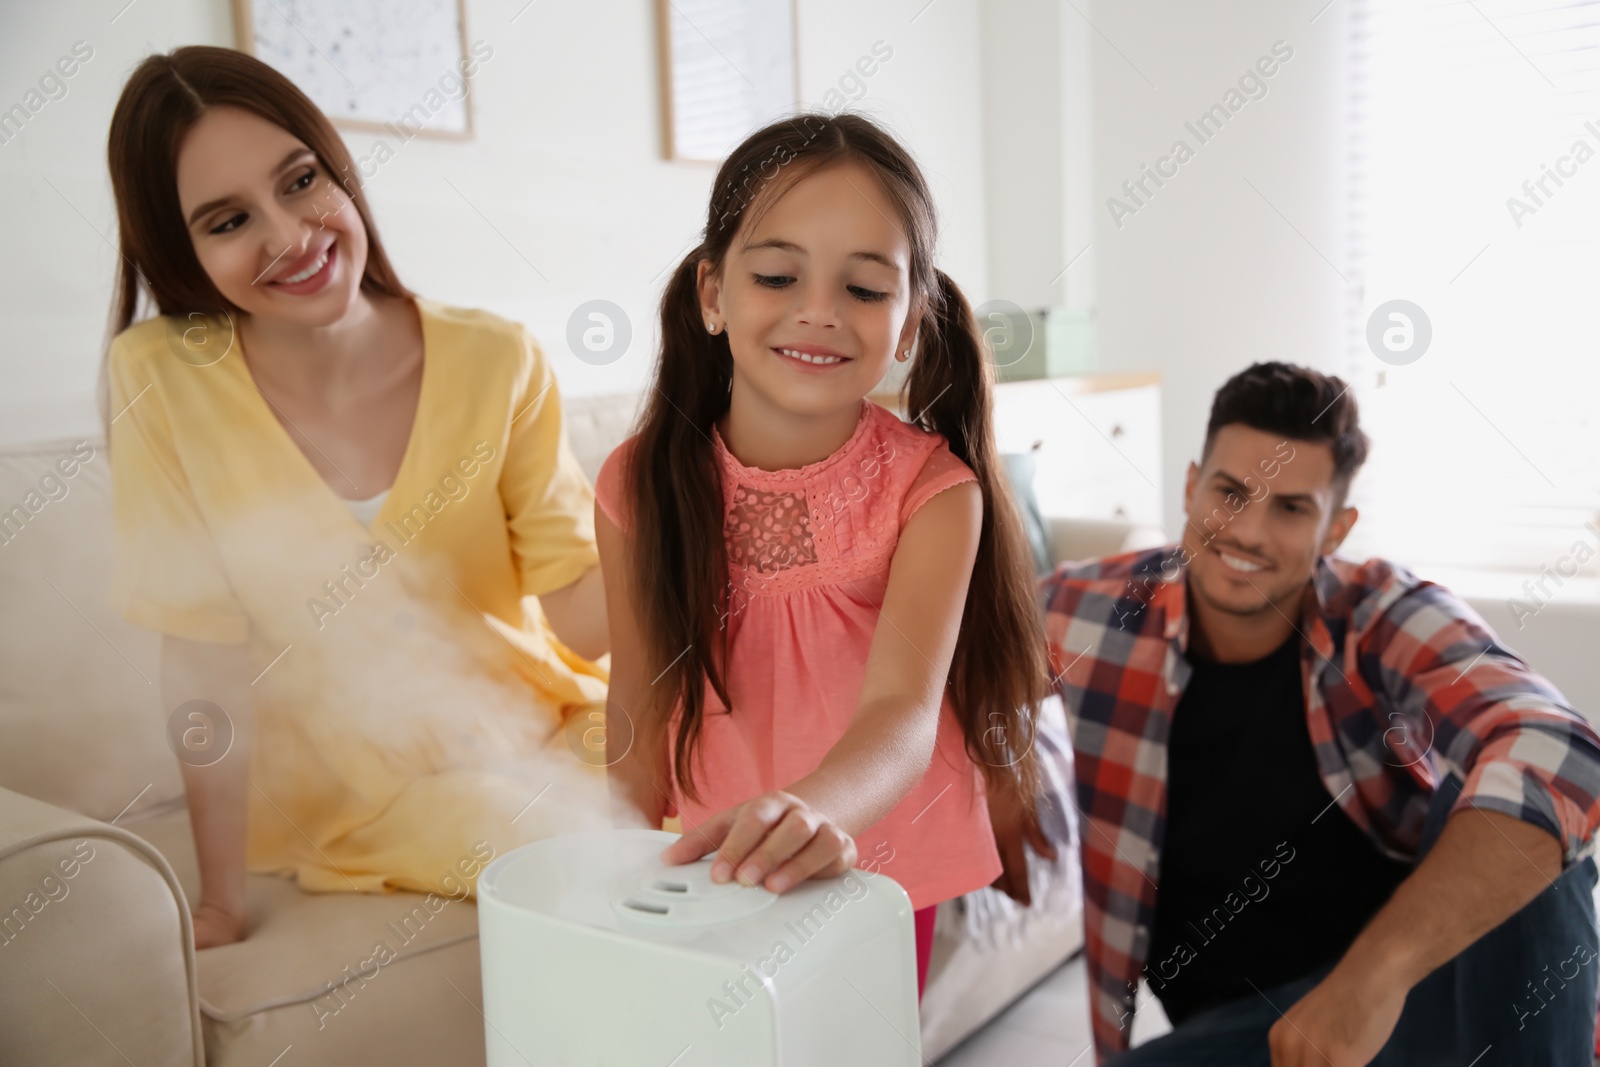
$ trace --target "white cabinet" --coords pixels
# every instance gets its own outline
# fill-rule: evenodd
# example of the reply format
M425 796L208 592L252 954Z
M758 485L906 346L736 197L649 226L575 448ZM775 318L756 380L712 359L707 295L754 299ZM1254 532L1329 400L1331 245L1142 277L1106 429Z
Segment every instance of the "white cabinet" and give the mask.
M995 389L994 424L1001 452L1034 452L1037 460L1034 490L1042 513L1048 516L1122 521L1158 527L1162 524L1160 413L1160 383L1157 375L1102 375L1000 383Z

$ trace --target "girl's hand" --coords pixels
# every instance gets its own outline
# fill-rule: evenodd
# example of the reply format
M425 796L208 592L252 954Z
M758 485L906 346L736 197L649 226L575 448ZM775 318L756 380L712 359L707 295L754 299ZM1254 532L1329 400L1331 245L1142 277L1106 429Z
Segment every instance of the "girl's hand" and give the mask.
M235 913L202 900L193 911L193 926L196 950L237 942L245 939L245 918L242 912Z
M838 876L853 868L858 857L854 839L825 815L794 794L782 790L765 793L726 810L687 831L660 855L664 863L675 865L691 862L716 849L720 855L710 871L713 882L729 882L737 869L739 882L749 886L760 885L778 894L809 878Z

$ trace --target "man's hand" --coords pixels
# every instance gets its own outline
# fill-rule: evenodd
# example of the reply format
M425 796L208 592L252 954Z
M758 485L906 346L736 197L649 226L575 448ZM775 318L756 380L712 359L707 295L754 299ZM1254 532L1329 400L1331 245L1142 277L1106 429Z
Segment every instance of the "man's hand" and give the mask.
M1001 890L1025 907L1031 905L1028 869L1024 842L1032 846L1037 853L1054 862L1059 855L1043 833L1038 821L1036 805L1024 803L1012 788L1002 788L988 792L991 823L1003 867L1002 874L990 885Z
M1528 903L1562 871L1562 842L1544 829L1496 811L1468 807L1450 816L1432 849L1369 922L1326 978L1287 1011L1268 1034L1274 1067L1364 1067L1383 1048L1397 1024L1410 988Z
M1357 974L1343 962L1277 1020L1268 1035L1273 1067L1364 1067L1380 1052L1398 1023L1409 988L1403 979L1371 973Z

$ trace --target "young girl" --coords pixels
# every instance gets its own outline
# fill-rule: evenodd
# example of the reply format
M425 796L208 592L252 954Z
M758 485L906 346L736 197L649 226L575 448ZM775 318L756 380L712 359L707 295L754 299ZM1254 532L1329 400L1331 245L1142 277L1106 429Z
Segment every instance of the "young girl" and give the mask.
M604 696L607 629L592 523L592 492L566 443L554 376L536 340L516 322L419 298L402 285L380 241L350 154L333 126L289 80L266 64L228 48L188 47L146 58L131 75L111 120L109 160L123 258L106 375L117 555L113 605L135 623L160 632L162 697L174 721L201 877L193 927L197 949L245 937L247 871L293 874L305 890L378 892L398 888L462 895L490 856L531 839L605 820L603 774L569 765L563 785L530 808L565 760L562 719ZM136 322L142 302L160 313Z
M1037 778L1031 740L1048 673L1026 546L1001 474L990 424L990 376L968 303L950 278L936 269L933 201L917 165L892 138L864 117L802 114L754 133L719 169L703 241L678 267L661 301L662 352L639 430L609 457L597 480L597 526L613 651L608 707L615 739L634 727L631 749L612 759L613 793L654 826L676 811L686 830L662 860L685 863L717 850L712 876L781 892L811 877L834 877L858 865L889 874L908 892L915 914L920 997L937 903L992 883L1026 888L1021 838L1053 857L1031 814ZM867 399L893 360L910 361L906 421Z

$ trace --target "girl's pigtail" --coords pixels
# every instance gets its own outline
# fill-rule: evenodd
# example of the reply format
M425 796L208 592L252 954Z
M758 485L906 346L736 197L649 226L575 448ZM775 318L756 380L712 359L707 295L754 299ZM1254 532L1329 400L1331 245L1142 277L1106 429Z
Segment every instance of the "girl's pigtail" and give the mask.
M953 453L974 471L983 495L983 514L979 546L970 583L960 636L950 672L953 703L965 734L968 751L983 769L991 788L1015 789L1022 797L1035 797L1039 787L1039 768L1033 751L1040 703L1048 693L1048 664L1042 615L1032 577L1033 562L997 450L992 425L993 365L985 356L973 312L961 290L944 271L935 270L936 290L931 296L908 385L907 411L920 427L943 434Z
M646 706L635 710L637 732L646 752L663 752L673 708L681 704L674 769L684 795L700 800L689 767L695 753L706 704L705 679L726 707L732 707L720 669L726 628L720 625L728 581L721 529L723 490L710 436L714 422L727 411L732 360L725 334L710 335L700 317L697 288L698 264L706 255L702 246L689 253L670 278L660 303L661 353L626 476L635 506L632 552L639 627L647 672L654 680L646 695Z

